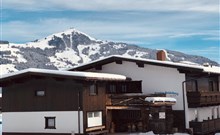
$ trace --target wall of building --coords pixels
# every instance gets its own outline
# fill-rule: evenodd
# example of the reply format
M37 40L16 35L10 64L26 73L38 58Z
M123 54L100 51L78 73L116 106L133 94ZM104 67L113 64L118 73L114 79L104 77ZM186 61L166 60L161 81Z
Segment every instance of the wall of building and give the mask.
M198 120L198 121L202 122L204 120L212 119L212 114L214 117L214 119L218 117L219 115L220 117L220 111L218 112L217 109L218 107L219 109L220 110L220 106L212 106L210 107L203 107L193 108L189 108L188 111L189 121L191 121L196 119L197 116Z
M88 83L84 83L83 97L83 102L84 120L84 124L85 130L89 128L94 127L94 125L99 125L99 126L103 125L106 126L105 117L106 119L106 112L105 114L106 106L106 83L102 82L86 82ZM93 120L89 119L92 121L88 122L88 119L89 121L87 114L89 112L96 112L99 111L101 112L101 118L102 116L101 122L100 119L96 119L100 122L97 123L97 122L93 117ZM90 95L89 90L89 86L94 83L95 83L97 88L97 95Z
M54 112L4 112L3 115L3 124L4 122L2 129L3 132L22 133L71 133L73 132L78 133L78 112L76 111L56 111ZM45 117L56 117L56 129L45 129ZM83 113L81 110L80 115L80 120L81 126L80 124L81 133L83 133Z
M3 87L3 96L4 94L3 101L4 101L2 106L4 106L2 111L5 112L9 112L42 111L76 111L78 110L78 106L82 107L81 103L82 105L81 97L78 97L78 91L82 91L82 84L78 83L73 80L63 80L59 81L55 79L51 78L39 78L37 79L33 77L18 83L10 83L12 84L6 87ZM42 91L46 92L44 96L38 96L36 95L36 91ZM78 98L80 98L80 101L78 105L78 102ZM19 79L22 80L22 78Z
M178 94L178 95L174 97L177 99L177 103L173 107L174 110L183 110L183 104L182 87L182 83L185 79L185 74L180 74L178 70L174 68L163 67L159 66L147 65L145 63L144 68L139 68L135 62L129 62L123 61L122 64L111 63L102 66L102 70L98 70L92 69L89 71L100 72L113 73L125 75L128 77L130 77L134 80L142 80L142 90L144 94L151 94L157 92L174 92Z

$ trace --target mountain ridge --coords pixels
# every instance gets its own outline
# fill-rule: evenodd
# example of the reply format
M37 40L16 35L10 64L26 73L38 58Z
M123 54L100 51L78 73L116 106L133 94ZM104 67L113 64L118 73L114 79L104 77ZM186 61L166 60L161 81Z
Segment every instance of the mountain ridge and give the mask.
M57 69L61 69L73 67L81 64L85 63L112 55L119 55L127 57L139 58L150 59L156 59L156 53L158 50L154 49L146 48L133 45L125 43L108 41L99 40L92 37L82 32L72 28L65 31L53 34L50 35L44 38L23 44L7 43L9 44L0 44L0 74L3 74L20 70L28 68L34 68ZM188 64L196 64L203 65L204 63L208 63L212 65L219 66L218 63L207 58L200 56L185 54L184 53L170 50L166 50L171 61L176 62L184 62Z

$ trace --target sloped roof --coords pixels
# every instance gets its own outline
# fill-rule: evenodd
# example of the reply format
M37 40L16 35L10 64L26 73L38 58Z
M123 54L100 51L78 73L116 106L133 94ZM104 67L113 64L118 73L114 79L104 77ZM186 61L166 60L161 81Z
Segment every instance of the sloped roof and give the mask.
M0 76L0 82L6 81L10 79L22 77L28 75L36 75L45 76L60 77L78 79L85 80L83 79L90 80L114 80L123 81L128 79L130 79L125 76L116 74L100 73L87 72L71 71L61 71L57 70L41 69L30 68L28 69L22 70L20 71L7 74Z
M195 71L207 73L220 74L220 67L216 67L214 66L210 67L206 67L198 65L190 64L180 63L168 61L162 61L149 59L137 58L126 57L124 56L112 55L114 56L111 56L101 59L91 62L84 64L71 68L70 68L66 70L73 71L84 71L88 69L94 68L97 66L101 66L110 63L115 62L119 60L123 61L127 61L131 62L147 64L159 66L162 66L167 67L180 69L184 70Z

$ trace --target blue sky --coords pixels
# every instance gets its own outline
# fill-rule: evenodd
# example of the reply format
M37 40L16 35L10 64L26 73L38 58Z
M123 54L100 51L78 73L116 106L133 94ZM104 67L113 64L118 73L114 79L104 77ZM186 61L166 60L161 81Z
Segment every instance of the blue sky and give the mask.
M39 0L2 0L1 3L2 14L1 21L1 39L17 43L23 43L46 37L50 34L63 31L71 27L73 27L89 35L98 39L122 42L138 45L144 47L158 49L167 49L181 51L185 53L204 56L216 61L220 62L220 32L219 0L104 0L46 0L39 2Z

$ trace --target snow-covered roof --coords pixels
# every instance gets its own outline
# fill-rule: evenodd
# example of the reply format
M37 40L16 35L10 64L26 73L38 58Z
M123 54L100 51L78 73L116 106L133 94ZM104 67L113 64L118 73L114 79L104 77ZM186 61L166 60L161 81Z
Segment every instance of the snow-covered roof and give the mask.
M212 66L207 67L199 65L194 64L180 63L169 61L164 61L148 59L141 58L137 58L122 56L117 55L114 55L110 56L97 60L87 63L77 66L73 68L65 69L68 70L73 70L82 68L90 65L104 61L113 58L111 59L116 58L118 58L123 60L134 61L140 61L146 63L153 64L161 66L165 66L177 68L181 68L185 69L188 68L198 70L202 72L209 73L220 74L220 67Z
M122 75L115 74L103 73L84 72L74 71L62 71L56 70L42 69L31 68L23 70L20 71L7 74L0 76L0 80L2 80L13 77L28 73L37 74L54 75L60 76L73 77L83 78L88 79L95 80L122 80L122 81L127 79L127 77Z
M146 97L145 100L146 101L154 103L155 102L176 102L176 99L171 97Z
M220 67L212 66L213 67L208 66L210 67L203 67L204 72L212 73L219 74L220 74Z

